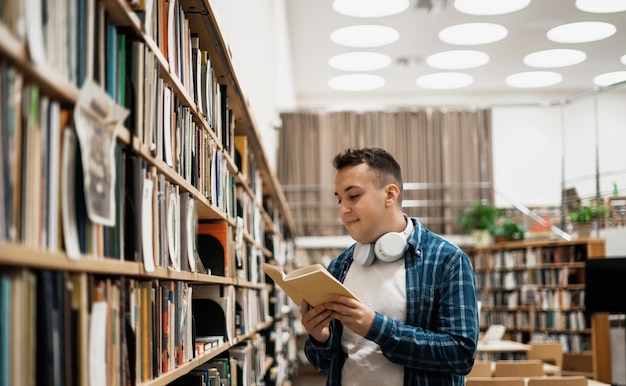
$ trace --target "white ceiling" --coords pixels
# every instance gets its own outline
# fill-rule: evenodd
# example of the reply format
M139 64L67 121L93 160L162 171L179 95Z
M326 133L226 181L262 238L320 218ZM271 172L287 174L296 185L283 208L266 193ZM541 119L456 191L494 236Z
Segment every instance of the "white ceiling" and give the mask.
M514 94L519 101L536 100L538 95L550 95L549 99L566 98L594 87L592 78L601 73L626 70L626 66L619 59L626 54L626 12L607 14L579 12L572 0L533 0L528 7L515 13L497 16L471 16L457 11L450 0L440 12L430 12L417 6L417 0L411 0L410 8L398 15L371 19L366 19L344 16L335 12L332 7L333 0L286 0L296 90L299 106L327 106L331 104L349 104L359 100L377 104L409 104L419 100L432 101L451 100L479 98L484 103L497 104L503 94ZM379 24L394 27L400 32L400 39L391 45L366 50L385 53L393 59L392 65L384 69L371 72L386 78L386 85L379 90L357 92L335 91L326 84L331 77L346 73L329 67L328 58L341 53L364 50L339 46L329 39L331 32L340 27L360 24ZM450 90L427 90L416 85L416 78L421 75L439 71L428 66L425 62L427 55L450 49L478 49L491 56L488 65L463 71L474 77L474 83L468 87ZM588 57L582 64L553 70L562 74L564 80L557 85L536 89L514 89L503 83L506 77L514 73L536 70L525 65L522 60L528 53L553 48L572 48L584 51ZM441 29L457 24L480 21L502 24L510 31L504 40L480 46L454 46L440 41L437 36ZM601 41L579 44L560 44L549 41L546 37L547 30L561 24L580 21L606 21L618 27L616 34Z

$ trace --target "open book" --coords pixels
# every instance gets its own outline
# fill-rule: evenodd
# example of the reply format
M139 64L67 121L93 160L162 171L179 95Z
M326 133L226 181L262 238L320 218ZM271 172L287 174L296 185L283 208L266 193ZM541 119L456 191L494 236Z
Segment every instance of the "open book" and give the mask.
M329 294L336 294L348 296L360 301L357 297L353 294L340 282L335 278L320 264L316 264L296 269L286 274L277 266L266 263L262 263L262 268L266 273L270 277L274 280L297 305L301 305L303 299L313 306L329 302Z

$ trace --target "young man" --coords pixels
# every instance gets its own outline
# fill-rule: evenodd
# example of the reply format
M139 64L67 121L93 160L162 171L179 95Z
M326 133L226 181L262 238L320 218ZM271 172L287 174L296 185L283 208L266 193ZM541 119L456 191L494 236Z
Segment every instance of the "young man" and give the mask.
M328 374L327 385L383 385L388 386L431 385L464 385L464 377L473 367L479 330L475 280L469 258L460 248L425 228L415 218L407 218L402 211L402 178L400 166L390 154L379 148L348 149L333 160L336 169L335 190L343 223L356 243L345 250L330 263L328 270L357 296L360 301L336 295L332 302L314 307L303 301L301 320L309 335L305 345L306 356L315 368Z

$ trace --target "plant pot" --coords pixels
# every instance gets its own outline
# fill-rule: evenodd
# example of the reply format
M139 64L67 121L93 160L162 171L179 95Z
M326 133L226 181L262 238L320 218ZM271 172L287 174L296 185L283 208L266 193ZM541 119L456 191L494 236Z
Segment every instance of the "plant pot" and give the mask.
M577 226L576 227L578 238L588 238L591 236L592 228L593 228L591 223L579 223L575 225Z
M493 238L489 231L487 230L475 230L473 231L472 232L472 236L474 240L474 245L477 247L487 246L493 244Z

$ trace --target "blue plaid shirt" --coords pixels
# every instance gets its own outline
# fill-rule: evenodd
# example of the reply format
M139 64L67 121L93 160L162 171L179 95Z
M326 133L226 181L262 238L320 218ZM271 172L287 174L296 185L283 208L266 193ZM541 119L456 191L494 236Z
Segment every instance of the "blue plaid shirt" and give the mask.
M405 255L407 316L405 324L377 312L372 326L365 338L377 343L388 360L404 366L404 386L464 385L464 376L471 370L475 358L479 327L475 279L469 258L460 248L422 226L416 219L411 219L416 226ZM328 373L327 386L341 385L341 372L346 356L341 347L342 324L337 320L333 320L330 325L331 336L326 344L321 344L308 337L304 350L309 362L319 371ZM352 261L354 245L345 250L330 263L328 269L331 274L343 282Z

